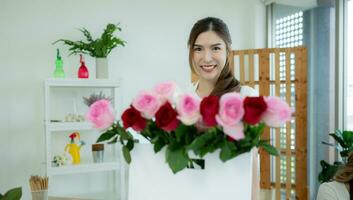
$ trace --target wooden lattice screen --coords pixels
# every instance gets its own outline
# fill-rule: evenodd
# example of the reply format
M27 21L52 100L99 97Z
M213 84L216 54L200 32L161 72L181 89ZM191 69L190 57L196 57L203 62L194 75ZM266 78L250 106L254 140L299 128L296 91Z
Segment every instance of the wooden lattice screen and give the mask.
M266 96L273 95L282 97L291 105L295 112L292 122L287 123L285 128L268 129L264 130L263 139L270 139L272 144L280 151L280 157L271 157L260 150L260 163L261 189L275 189L275 199L295 199L304 200L308 199L307 170L307 69L307 50L303 47L297 47L295 48L279 48L261 49L241 50L233 51L234 60L230 61L236 76L242 84L251 86L258 90L260 95ZM192 75L192 82L198 78L194 75Z

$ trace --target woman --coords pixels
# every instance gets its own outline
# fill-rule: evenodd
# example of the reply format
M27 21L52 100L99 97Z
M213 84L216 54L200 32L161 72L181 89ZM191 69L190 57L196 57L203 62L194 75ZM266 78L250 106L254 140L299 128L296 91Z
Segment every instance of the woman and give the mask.
M198 75L199 80L195 85L198 96L202 98L209 95L215 95L220 96L225 93L230 92L238 92L245 96L256 96L255 90L247 86L241 86L238 80L234 76L233 72L230 67L230 59L233 59L231 53L231 37L227 26L221 19L210 17L202 19L195 23L191 31L188 42L189 52L189 62L192 72Z
M347 163L344 166L344 167L339 170L334 177L332 182L328 182L321 184L318 191L317 200L353 200L353 152L351 152L348 157Z
M227 25L220 19L211 17L207 17L196 22L191 31L188 42L189 52L189 62L192 72L198 75L199 80L192 87L192 91L196 93L201 98L211 95L220 96L228 92L237 92L244 96L255 96L258 94L251 87L245 86L241 86L238 80L234 76L233 72L230 67L230 59L232 59L231 48L231 37ZM253 184L252 200L257 200L259 193L258 156L256 148L254 151Z

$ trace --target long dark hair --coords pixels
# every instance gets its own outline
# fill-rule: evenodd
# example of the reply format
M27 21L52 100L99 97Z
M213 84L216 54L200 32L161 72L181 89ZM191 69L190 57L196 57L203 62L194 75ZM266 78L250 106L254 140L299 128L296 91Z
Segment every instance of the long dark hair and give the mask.
M337 171L333 179L338 182L344 183L348 183L353 180L353 152L350 152L348 156L347 162L342 168Z
M231 47L231 43L232 43L230 34L227 26L221 19L213 17L208 17L200 20L196 22L191 30L188 41L189 53L189 64L191 69L194 74L195 72L193 65L193 53L194 49L193 46L198 36L202 33L208 31L213 31L224 41L226 45L227 57L225 65L221 72L213 90L210 95L214 95L219 96L223 95L224 93L236 91L236 92L240 92L240 82L234 77L234 73L230 67L230 59L233 59L231 52L232 51Z

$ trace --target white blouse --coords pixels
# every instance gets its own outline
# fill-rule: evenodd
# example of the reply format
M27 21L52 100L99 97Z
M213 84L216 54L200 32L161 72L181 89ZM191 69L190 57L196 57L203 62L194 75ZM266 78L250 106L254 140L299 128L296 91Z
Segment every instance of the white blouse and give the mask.
M317 199L318 200L349 200L350 198L349 192L348 191L344 183L342 183L335 181L331 181L333 182L326 182L321 184L318 190Z
M247 86L243 85L245 86L241 86L240 95L244 96L242 97L249 96L259 96L258 91L252 88L252 87ZM191 84L188 89L188 92L195 94L197 96L198 96L197 93L196 93L199 82L198 80L195 84Z

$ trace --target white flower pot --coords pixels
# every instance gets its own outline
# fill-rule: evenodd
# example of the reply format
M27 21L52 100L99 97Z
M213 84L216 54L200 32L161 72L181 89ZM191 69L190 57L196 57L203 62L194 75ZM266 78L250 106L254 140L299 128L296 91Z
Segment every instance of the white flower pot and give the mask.
M252 153L246 153L224 163L219 158L219 151L209 155L205 156L205 169L186 169L174 175L165 160L165 148L160 152L155 154L151 144L136 144L131 154L132 158L129 169L129 188L128 199L131 200L196 200L232 200L236 199L243 200L251 200L252 174Z
M99 79L106 79L110 78L108 76L109 71L108 68L108 62L107 58L96 58L96 78Z

